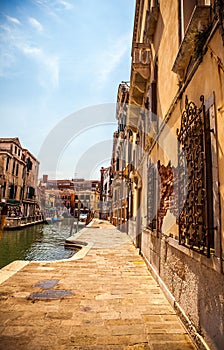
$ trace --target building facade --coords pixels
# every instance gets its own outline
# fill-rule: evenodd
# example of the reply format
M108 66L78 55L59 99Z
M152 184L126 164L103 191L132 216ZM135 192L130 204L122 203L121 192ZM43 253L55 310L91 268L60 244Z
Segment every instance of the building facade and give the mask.
M18 138L13 139L0 139L0 166L1 180L0 199L4 201L8 201L8 200L20 202L23 198L23 190L24 180L23 178L25 163L23 155L23 149L20 143Z
M41 208L44 213L45 218L58 217L65 216L63 217L73 216L78 217L78 212L91 212L91 215L99 213L100 182L96 180L75 179L71 180L66 179L60 180L50 180L47 175L44 175L38 187L40 196Z
M39 165L39 161L26 149L22 147L18 138L0 138L0 201L2 204L7 206L7 216L6 227L12 228L10 227L18 226L37 221L41 221L41 215L39 205L36 198L37 194L36 190L38 177Z
M99 215L101 219L110 220L112 214L111 201L112 191L111 193L112 175L112 167L110 166L108 167L101 167L101 171L100 169L101 175L100 194L100 211Z
M132 207L132 200L129 182L130 164L130 158L132 151L132 139L133 133L131 129L127 127L127 122L129 102L130 85L126 82L122 82L118 88L117 100L116 117L118 125L117 131L113 134L113 147L111 163L111 167L113 179L111 187L111 192L113 199L112 206L111 222L122 230L127 232L128 226L128 222L130 215L130 211Z
M223 311L224 271L224 175L223 171L224 161L223 155L224 143L223 129L224 97L224 5L222 0L164 0L156 1L136 0L136 4L132 48L132 60L126 125L122 132L118 130L114 138L113 156L115 173L121 183L118 187L122 195L113 192L113 206L119 208L120 213L116 215L115 225L127 220L128 233L142 254L155 277L173 304L200 349L205 349L207 345L212 349L221 349L224 343ZM130 189L128 194L121 190L122 186ZM124 197L129 198L126 211ZM118 206L117 198L122 200Z

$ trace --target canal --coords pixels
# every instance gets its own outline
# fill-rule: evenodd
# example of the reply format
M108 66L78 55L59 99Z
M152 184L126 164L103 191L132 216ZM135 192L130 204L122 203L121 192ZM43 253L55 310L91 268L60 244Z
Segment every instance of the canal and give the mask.
M70 236L71 222L72 219L63 219L65 220L52 224L40 224L32 226L19 230L6 230L0 233L0 269L15 260L33 260L37 261L44 260L44 261L65 259L70 257L77 251L64 248L65 239ZM76 228L74 228L72 234L75 233Z

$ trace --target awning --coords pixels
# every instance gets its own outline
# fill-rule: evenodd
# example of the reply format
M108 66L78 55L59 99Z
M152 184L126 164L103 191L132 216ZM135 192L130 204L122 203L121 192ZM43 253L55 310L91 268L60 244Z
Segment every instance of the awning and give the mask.
M20 201L13 199L8 199L7 202L7 204L15 205L19 205L22 203Z

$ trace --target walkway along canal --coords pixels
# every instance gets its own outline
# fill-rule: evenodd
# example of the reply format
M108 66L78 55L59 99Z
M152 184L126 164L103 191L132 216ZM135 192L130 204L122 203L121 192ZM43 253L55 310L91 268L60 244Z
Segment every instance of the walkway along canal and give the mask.
M197 350L185 329L182 325L175 312L163 294L158 284L152 277L143 260L127 235L119 231L107 222L94 220L91 226L80 231L75 237L89 245L85 254L81 256L81 250L70 260L42 262L38 261L21 265L15 270L15 266L3 268L0 272L0 276L11 272L14 267L15 274L0 283L0 349L9 350L49 350L53 349L64 350Z
M16 260L46 260L44 261L65 259L70 257L75 253L74 249L65 249L64 246L65 241L69 236L71 227L72 219L64 219L64 220L50 225L42 224L31 226L18 230L9 230L3 231L0 236L0 268ZM73 233L75 232L76 228L75 226Z

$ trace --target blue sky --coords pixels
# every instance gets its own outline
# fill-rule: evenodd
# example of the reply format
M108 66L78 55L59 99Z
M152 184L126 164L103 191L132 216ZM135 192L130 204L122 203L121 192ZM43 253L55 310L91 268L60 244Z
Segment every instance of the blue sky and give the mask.
M75 173L77 177L97 177L96 166L106 165L111 154L111 146L112 134L116 127L115 115L111 114L111 104L107 116L105 116L105 124L97 120L94 107L92 112L91 106L109 103L116 103L116 96L118 85L122 80L129 81L130 77L131 45L132 39L135 0L34 0L8 1L0 0L0 114L1 118L0 137L19 137L23 147L29 149L35 156L39 157L42 164L40 171L40 176L44 173L62 178L73 178ZM41 145L46 144L50 134L66 123L67 117L73 115L74 124L78 123L80 119L76 112L88 108L89 119L83 130L77 125L78 132L66 139L66 131L63 135L64 140L56 170L46 166L46 159L41 159L46 152ZM85 165L81 158L87 159L86 154L91 154L91 161L95 164L92 171L85 172ZM99 153L96 149L103 149L103 155Z

